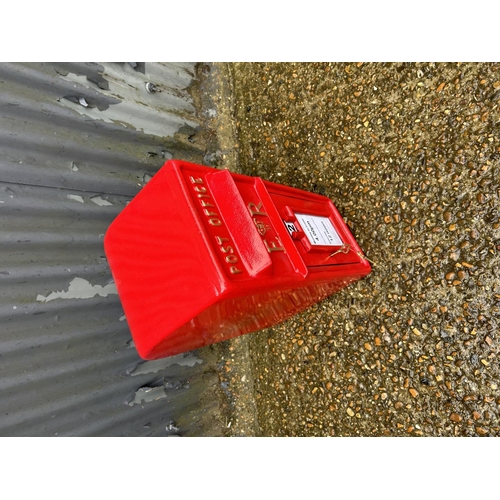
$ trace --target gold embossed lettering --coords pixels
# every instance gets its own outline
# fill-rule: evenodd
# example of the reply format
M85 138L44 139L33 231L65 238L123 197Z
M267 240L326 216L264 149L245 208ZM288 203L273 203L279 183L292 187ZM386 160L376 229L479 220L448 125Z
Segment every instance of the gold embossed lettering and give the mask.
M265 238L263 241L267 249L271 254L271 252L280 251L285 251L285 248L279 245L282 245L281 241L276 236L276 242L274 241L270 241L268 242Z
M251 202L249 203L248 204L248 208L252 216L256 215L267 216L267 213L261 211L263 205L262 201L258 204Z
M228 245L227 247L221 246L220 248L223 253L234 253L233 247L232 247Z
M202 211L206 214L204 215L211 216L216 216L218 215L217 212L214 212L207 209L205 209Z
M195 184L203 184L203 179L201 178L196 178L192 176L189 177L192 183Z
M239 274L243 272L235 266L231 266L230 268L230 272L233 274Z
M228 241L229 239L225 237L215 236L216 240L219 245L223 245L221 244L225 241Z
M222 224L221 220L217 218L212 218L208 219L209 224L213 226L221 226Z
M194 190L200 193L205 193L207 192L207 188L204 186L194 186Z
M210 200L210 196L207 194L197 194L197 197L200 198L209 198ZM201 204L201 201L200 202Z
M204 207L213 207L214 205L209 202L204 200L200 200L200 204Z
M238 260L239 260L237 256L233 254L228 254L225 258L226 262L231 263L229 264L234 264L238 262Z

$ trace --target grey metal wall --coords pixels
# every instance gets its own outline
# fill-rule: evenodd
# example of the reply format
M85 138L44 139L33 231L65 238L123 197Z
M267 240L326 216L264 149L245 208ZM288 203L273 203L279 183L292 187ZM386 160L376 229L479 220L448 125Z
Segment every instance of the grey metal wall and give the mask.
M103 251L103 235L113 219L169 157L201 162L204 151L193 140L199 125L188 89L195 75L195 64L110 63L44 64L0 64L0 435L202 435L203 419L216 410L215 397L205 397L217 383L208 363L195 353L143 364L136 354Z

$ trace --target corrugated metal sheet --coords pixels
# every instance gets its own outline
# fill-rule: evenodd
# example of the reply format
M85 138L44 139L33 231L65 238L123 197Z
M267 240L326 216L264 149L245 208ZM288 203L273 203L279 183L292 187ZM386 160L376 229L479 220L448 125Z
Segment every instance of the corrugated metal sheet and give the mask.
M208 363L195 353L143 364L136 354L103 251L103 236L111 221L169 157L201 162L204 151L192 138L200 128L189 92L195 73L195 64L93 63L57 64L0 64L0 435L158 435L203 433L203 418L216 410L216 400L210 392L218 381Z

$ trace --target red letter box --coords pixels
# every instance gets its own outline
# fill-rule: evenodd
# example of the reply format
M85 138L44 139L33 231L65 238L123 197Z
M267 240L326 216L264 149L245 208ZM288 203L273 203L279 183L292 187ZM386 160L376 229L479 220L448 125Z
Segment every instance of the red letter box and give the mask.
M271 326L284 320L369 273L371 268L333 203L326 197L255 178L180 161L168 161L111 224L105 238L105 250L138 354L146 360L170 356Z

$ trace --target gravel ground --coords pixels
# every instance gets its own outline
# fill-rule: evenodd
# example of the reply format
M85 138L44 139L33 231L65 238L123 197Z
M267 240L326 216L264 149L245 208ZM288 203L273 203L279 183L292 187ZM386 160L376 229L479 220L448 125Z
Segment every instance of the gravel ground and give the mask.
M224 391L230 395L232 416L228 417L234 435L300 436L499 436L500 377L498 364L500 304L500 145L499 138L500 64L365 64L359 63L277 64L238 63L213 65L211 83L219 86L213 102L217 116L211 123L220 138L218 156L206 162L328 196L340 210L365 254L373 263L373 274L281 325L218 345L222 354L221 375Z

